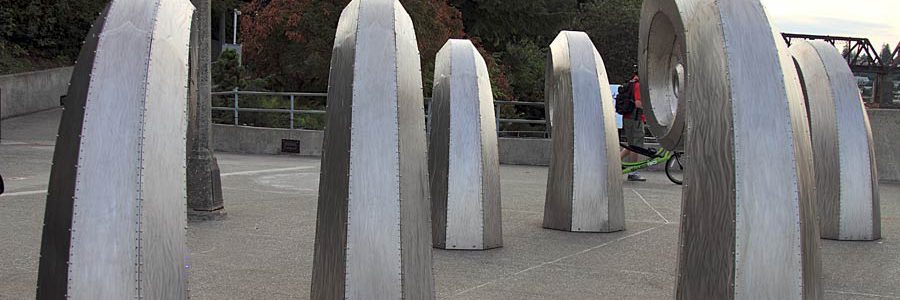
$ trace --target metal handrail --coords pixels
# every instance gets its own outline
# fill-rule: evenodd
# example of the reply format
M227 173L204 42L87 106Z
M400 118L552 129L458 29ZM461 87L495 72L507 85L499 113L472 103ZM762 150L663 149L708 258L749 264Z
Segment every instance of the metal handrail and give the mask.
M269 113L285 113L290 115L290 129L295 129L295 115L300 115L304 114L313 115L325 115L327 111L321 110L300 110L296 109L297 97L307 97L326 98L328 93L300 92L271 92L234 90L232 91L222 91L210 93L214 96L231 96L233 101L233 105L229 107L212 107L211 109L215 111L229 111L233 113L233 125L240 125L240 112ZM240 107L240 96L270 96L285 97L289 98L290 104L290 109L248 108ZM515 124L547 125L546 120L515 119L501 118L497 115L497 127L500 128L500 123ZM495 101L495 111L499 111L499 106L504 105L522 106L545 107L545 102L503 101ZM544 131L506 131L498 130L498 134L503 133L543 133L545 137L549 137L549 127ZM430 104L431 98L426 96L425 100L427 104Z
M244 91L237 90L233 91L228 91L216 92L210 93L215 96L220 95L231 95L235 94L244 95L252 95L275 96L285 96L308 97L327 97L327 93L303 92L273 92L251 91Z
M502 101L496 100L498 101L494 101L495 105L503 105L505 104L519 106L541 106L541 107L545 106L545 102L533 102L513 101Z

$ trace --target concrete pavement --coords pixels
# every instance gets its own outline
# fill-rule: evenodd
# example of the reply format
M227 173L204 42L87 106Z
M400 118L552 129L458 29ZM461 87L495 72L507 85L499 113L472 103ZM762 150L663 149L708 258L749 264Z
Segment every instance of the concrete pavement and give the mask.
M669 183L663 173L646 173L649 182L625 184L626 231L608 234L572 233L543 229L541 225L547 167L501 166L504 248L478 252L434 250L434 272L437 297L444 299L672 299L674 290L681 189ZM225 220L189 224L188 243L190 250L190 288L193 299L307 299L309 294L315 230L319 167L319 158L288 156L260 156L219 154L227 216ZM29 299L34 297L43 210L59 110L4 120L0 150L0 170L7 181L7 194L0 196L0 299ZM874 242L848 242L822 241L826 299L900 299L900 185L881 184L883 240Z

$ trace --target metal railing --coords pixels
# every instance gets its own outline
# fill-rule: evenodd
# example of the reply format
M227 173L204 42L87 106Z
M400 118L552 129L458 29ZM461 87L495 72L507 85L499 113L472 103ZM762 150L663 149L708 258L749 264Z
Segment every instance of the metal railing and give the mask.
M227 100L218 103L231 102L226 106L214 106L210 109L219 112L230 112L233 116L230 124L241 125L241 113L264 113L289 114L289 129L297 129L296 121L298 116L309 115L325 115L324 105L318 109L297 109L303 101L318 97L323 105L328 93L280 92L265 92L232 90L234 91L213 92L212 96ZM544 108L545 102L499 101L495 101L495 110L497 117L496 123L499 136L525 136L549 138L549 128L545 120L505 118L501 117L500 106L509 105L517 107L523 106ZM280 98L289 102L289 108L251 108L242 106L254 106L246 103L248 97L259 101L259 97ZM545 130L505 130L504 124L516 124L543 125ZM430 119L429 112L431 98L425 98L426 119ZM217 123L223 123L220 117Z
M268 92L246 91L233 90L225 92L213 92L211 96L231 96L233 105L230 107L212 107L212 111L228 111L233 113L233 125L241 125L240 120L240 112L247 112L274 113L287 113L290 117L290 129L296 129L295 115L299 114L324 115L327 113L323 110L297 110L297 97L316 97L327 98L327 93L275 92ZM263 96L289 98L290 109L258 108L246 108L240 107L240 96Z

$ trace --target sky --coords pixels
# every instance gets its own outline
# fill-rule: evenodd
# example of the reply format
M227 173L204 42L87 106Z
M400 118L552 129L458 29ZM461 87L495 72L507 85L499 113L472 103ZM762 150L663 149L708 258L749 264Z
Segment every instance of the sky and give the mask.
M782 32L809 34L848 36L869 38L873 45L880 51L884 43L890 44L892 49L900 42L900 0L762 0L776 24Z

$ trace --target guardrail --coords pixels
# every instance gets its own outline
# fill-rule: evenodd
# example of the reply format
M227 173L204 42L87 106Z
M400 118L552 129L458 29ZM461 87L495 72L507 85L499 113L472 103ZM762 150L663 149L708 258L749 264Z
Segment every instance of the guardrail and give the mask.
M233 116L233 125L241 125L240 120L240 112L285 113L290 115L290 129L295 129L295 118L296 114L324 115L327 113L323 110L315 110L297 109L297 97L327 98L327 93L277 92L242 91L235 90L224 92L213 92L211 96L231 96L232 105L229 107L218 107L214 106L210 109L214 111L225 111L232 112ZM248 108L240 107L240 96L262 96L288 98L290 105L290 109L260 108Z
M241 113L262 113L285 114L289 115L289 129L312 129L297 125L298 117L309 116L325 116L324 104L328 93L278 92L265 92L232 90L234 91L213 92L212 96L224 101L215 101L219 103L231 102L226 106L214 106L210 109L216 112L227 112L231 114L231 121L226 123L222 116L213 119L219 124L246 125L241 123ZM541 109L545 106L544 102L500 101L495 101L495 112L497 116L498 135L502 136L531 137L549 138L549 128L544 120L505 118L501 117L501 107L507 105L517 107L540 107ZM254 108L241 106L255 106L245 103L250 96L250 101L264 99L275 99L287 100L286 108ZM510 130L504 125L521 124L544 126L544 130ZM310 109L298 109L298 107L309 106L310 99L319 99L320 108ZM430 119L429 110L431 98L425 98L426 118Z

